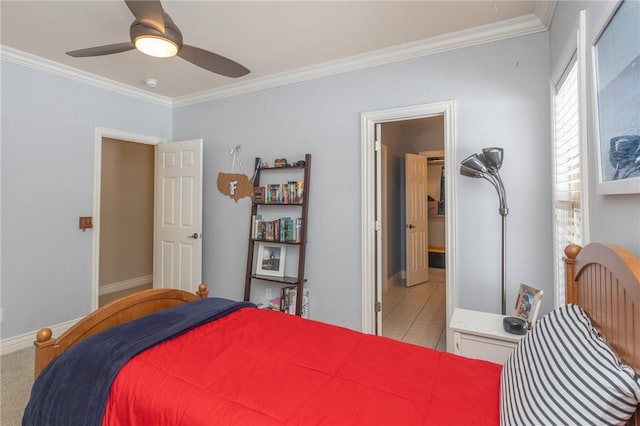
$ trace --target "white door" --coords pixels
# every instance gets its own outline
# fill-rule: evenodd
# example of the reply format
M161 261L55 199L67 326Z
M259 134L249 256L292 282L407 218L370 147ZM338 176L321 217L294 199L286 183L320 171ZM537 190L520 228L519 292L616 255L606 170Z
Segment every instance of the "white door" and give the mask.
M406 252L406 286L412 286L428 280L428 245L427 190L427 164L426 157L420 155L405 153L405 204Z
M202 139L187 141L175 142L157 145L156 158L156 190L154 260L154 287L165 288L177 288L194 293L202 280Z

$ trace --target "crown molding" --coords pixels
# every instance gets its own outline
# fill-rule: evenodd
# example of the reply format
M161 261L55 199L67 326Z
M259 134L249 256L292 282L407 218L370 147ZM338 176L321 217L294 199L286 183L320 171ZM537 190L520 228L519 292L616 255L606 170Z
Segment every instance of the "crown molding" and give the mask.
M552 20L557 4L557 0L536 0L534 7L534 14L539 18L541 22L547 29L550 27Z
M529 14L524 16L496 23L481 26L470 29L399 45L316 65L254 79L246 82L234 84L215 89L186 96L173 98L173 107L176 108L229 97L329 76L361 69L392 63L443 52L501 40L546 31L547 29L535 14Z
M34 55L6 46L0 44L0 59L17 64L82 83L95 87L162 106L172 108L172 98L153 94L113 80L87 72Z
M247 81L189 95L173 98L152 94L146 91L11 48L0 45L0 58L18 64L26 66L66 78L166 107L177 108L230 97L367 68L482 44L546 31L555 7L555 0L543 1L537 0L534 13L495 23L416 41L320 64L257 78Z

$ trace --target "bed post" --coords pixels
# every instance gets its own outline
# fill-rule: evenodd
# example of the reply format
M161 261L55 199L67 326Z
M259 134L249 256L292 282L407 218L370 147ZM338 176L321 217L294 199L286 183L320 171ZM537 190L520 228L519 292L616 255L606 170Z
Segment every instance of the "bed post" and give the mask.
M209 292L206 284L205 283L201 283L198 287L198 292L197 290L196 294L200 299L207 298L209 294Z
M566 299L566 303L579 303L579 298L577 283L574 278L576 259L582 248L576 244L567 245L564 251L566 256L563 259L565 266Z
M44 328L39 330L36 337L36 341L34 341L35 351L35 361L34 378L37 377L42 370L55 356L54 347L55 341L52 337L52 330L49 328Z

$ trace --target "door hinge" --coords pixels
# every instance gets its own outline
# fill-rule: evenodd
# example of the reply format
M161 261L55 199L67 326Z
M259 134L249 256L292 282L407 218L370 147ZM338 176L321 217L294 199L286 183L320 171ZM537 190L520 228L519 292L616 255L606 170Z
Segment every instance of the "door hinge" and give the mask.
M381 227L380 221L378 220L376 220L374 224L375 231L378 232L380 231Z
M375 311L377 312L381 312L382 310L381 302L379 301L378 300L375 304Z
M380 141L377 141L377 139L374 143L374 149L376 152L381 150L381 145Z

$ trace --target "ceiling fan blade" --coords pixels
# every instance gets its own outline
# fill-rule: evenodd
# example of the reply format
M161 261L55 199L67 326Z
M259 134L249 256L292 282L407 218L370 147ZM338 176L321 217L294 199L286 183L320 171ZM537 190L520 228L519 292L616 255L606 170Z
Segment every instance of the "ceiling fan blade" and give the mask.
M113 54L123 52L130 50L135 49L135 45L129 41L129 42L100 46L89 48L66 52L67 55L74 57L86 57L99 56Z
M235 78L243 76L251 72L250 70L238 63L234 61L222 56L203 49L187 45L183 45L178 54L178 56L200 67L212 72L226 76Z
M164 12L160 1L154 0L125 0L126 4L136 19L140 22L157 30L163 34L165 31Z

